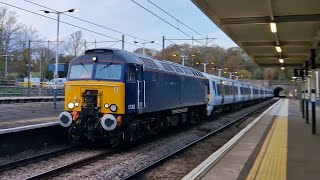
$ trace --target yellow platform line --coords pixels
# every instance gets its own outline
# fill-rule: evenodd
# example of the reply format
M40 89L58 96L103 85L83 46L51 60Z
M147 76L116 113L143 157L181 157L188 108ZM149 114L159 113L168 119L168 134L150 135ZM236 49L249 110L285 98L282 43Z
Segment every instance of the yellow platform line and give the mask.
M247 177L247 180L251 180L255 179L260 180L260 179L265 180L286 180L287 150L287 145L288 123L288 116L277 116L270 131L269 132L266 139L256 160L254 164Z

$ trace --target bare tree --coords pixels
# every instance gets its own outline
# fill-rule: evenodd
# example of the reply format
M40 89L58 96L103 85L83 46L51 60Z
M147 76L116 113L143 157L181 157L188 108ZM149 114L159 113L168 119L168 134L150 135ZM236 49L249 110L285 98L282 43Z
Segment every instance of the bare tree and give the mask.
M82 31L76 31L76 32L71 34L68 38L68 41L65 47L66 51L71 55L75 57L78 55L83 53L84 49L84 40Z
M0 7L0 39L1 37L0 48L3 53L5 50L9 50L13 47L12 42L14 38L19 31L22 27L20 23L19 24L17 19L18 17L16 13L12 11L10 11L5 7Z

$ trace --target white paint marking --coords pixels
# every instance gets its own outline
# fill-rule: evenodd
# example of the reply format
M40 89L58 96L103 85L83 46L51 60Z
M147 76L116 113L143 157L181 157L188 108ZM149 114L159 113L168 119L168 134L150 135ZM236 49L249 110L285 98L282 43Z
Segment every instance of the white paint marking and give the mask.
M15 132L28 130L40 128L54 126L59 125L59 122L52 122L48 123L44 123L33 125L24 126L18 127L13 128L3 129L0 130L0 134L3 134Z
M289 100L287 99L281 99L275 108L272 109L272 111L270 111L269 115L280 116L288 116L288 104Z

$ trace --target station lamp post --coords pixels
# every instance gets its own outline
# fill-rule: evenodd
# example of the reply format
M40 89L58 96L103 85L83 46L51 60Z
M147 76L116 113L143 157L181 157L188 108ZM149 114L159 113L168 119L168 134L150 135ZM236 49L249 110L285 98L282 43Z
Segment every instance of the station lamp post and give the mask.
M7 54L3 55L0 56L5 57L5 79L7 77L8 73L8 57L12 57L15 55L9 55L8 56L7 51L6 49L6 53Z
M70 13L75 12L80 10L75 8L74 9L70 9L66 11L56 11L40 10L40 11L45 13L47 14L52 13L57 14L57 29L56 52L55 64L54 75L55 82L54 91L54 109L56 109L57 92L57 78L59 77L58 74L58 55L59 47L58 49L59 43L59 27L60 19L60 15L66 13Z
M217 69L218 71L218 76L221 76L221 71L224 69Z
M229 73L229 79L232 79L233 74L232 76L232 74L234 73L230 72L226 72Z
M143 45L143 53L141 54L145 55L145 44L150 43L154 43L157 41L143 42L134 41L135 44L139 43Z
M185 64L185 60L189 57L195 57L195 55L194 54L188 55L180 55L174 54L171 56L178 57L180 56L182 61L182 65L184 66Z
M206 73L206 69L207 65L214 65L214 63L213 62L209 63L203 63L197 62L195 63L199 65L200 64L201 64L205 67L204 68L203 72Z

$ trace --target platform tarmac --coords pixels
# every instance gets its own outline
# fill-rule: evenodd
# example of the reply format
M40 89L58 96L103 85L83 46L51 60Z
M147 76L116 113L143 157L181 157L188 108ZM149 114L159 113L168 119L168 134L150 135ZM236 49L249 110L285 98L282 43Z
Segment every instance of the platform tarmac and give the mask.
M257 118L224 146L214 153L182 179L202 179L207 180L216 179L227 180L236 179L240 180L245 179L250 180L254 179L277 180L289 179L297 180L306 179L311 180L320 178L320 168L319 164L320 160L320 108L317 108L317 124L316 129L318 134L312 134L311 127L311 111L309 117L309 124L306 124L306 120L302 118L302 114L300 110L300 100L281 99Z
M0 130L19 127L39 124L53 122L57 122L58 117L60 113L64 110L64 102L62 101L58 101L57 103L57 107L58 108L54 109L53 102L42 102L22 103L4 104L0 104Z

